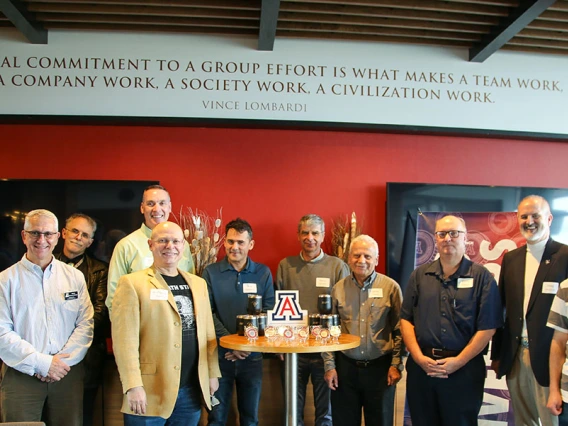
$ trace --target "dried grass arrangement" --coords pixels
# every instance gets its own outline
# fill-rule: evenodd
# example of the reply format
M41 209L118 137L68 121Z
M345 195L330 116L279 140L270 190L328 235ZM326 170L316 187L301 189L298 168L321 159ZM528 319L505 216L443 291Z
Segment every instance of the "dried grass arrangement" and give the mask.
M348 261L349 249L350 244L353 239L362 233L362 227L357 223L356 213L352 212L350 217L346 214L337 218L332 220L331 233L331 238L332 254L340 258L346 262Z
M184 236L189 245L195 268L196 275L202 276L204 269L209 265L216 262L220 247L223 243L225 235L221 235L222 230L221 226L222 222L222 207L217 213L216 217L209 216L206 212L189 208L184 211L183 206L179 213L178 223L184 232Z

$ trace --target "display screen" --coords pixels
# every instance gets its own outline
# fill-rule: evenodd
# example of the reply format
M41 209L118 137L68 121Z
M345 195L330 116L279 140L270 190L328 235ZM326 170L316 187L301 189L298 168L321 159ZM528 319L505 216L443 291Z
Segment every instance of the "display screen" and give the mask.
M551 231L552 238L568 245L568 189L537 188L531 187L512 187L402 183L387 183L387 239L388 251L387 274L398 282L404 290L414 266L416 235L416 223L419 212L487 212L516 211L519 201L529 195L540 195L549 202L553 216Z
M98 223L93 244L88 250L91 255L108 262L114 246L118 240L139 227L143 220L140 210L141 197L145 188L150 185L159 183L155 181L112 181L48 180L20 180L2 179L0 185L0 271L21 259L26 249L20 236L26 213L32 210L42 208L52 211L58 218L60 231L64 227L66 218L74 213L83 213L92 217ZM54 252L62 251L62 238Z

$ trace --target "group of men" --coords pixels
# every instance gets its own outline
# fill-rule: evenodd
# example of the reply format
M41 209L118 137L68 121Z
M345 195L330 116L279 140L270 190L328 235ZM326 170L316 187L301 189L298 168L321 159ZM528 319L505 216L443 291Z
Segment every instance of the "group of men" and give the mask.
M257 425L262 381L262 354L218 348L219 337L236 333L235 316L246 313L249 294L262 295L264 311L274 306L274 290L298 290L300 307L316 313L319 294L331 294L333 312L339 315L342 332L360 336L361 346L347 351L298 356L298 423L302 425L307 385L311 377L317 426L360 426L363 414L366 425L393 425L395 388L403 373L403 342L410 354L407 364L407 397L413 425L475 425L481 407L486 370L483 355L492 339L492 366L498 377L506 376L517 425L568 425L568 379L566 353L568 337L568 247L550 239L551 211L544 197L528 196L518 206L519 229L528 244L505 254L498 283L488 270L466 258L467 229L464 220L451 214L436 221L435 235L439 258L413 271L403 297L399 284L374 270L379 262L379 246L373 238L362 234L351 241L347 264L321 250L326 228L322 218L312 214L301 217L297 232L301 251L280 261L275 282L269 268L248 257L255 244L251 225L240 217L226 224L225 258L205 268L202 278L193 275L193 263L182 228L168 220L171 209L170 195L158 184L145 189L140 208L145 220L140 228L119 241L108 266L85 253L97 229L94 219L79 213L68 218L61 232L64 241L62 253L52 255L60 235L56 216L46 210L35 210L27 214L22 235L27 252L18 263L0 273L0 357L4 362L0 394L2 421L46 421L48 425L91 425L94 399L101 380L110 317L114 353L123 389L124 425L198 425L203 404L209 410L208 425L224 425L227 421L235 384L240 425Z

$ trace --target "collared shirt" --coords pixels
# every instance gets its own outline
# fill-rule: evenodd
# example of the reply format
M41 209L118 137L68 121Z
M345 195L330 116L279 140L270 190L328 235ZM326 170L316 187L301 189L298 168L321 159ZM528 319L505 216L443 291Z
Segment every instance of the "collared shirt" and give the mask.
M317 307L318 297L321 294L330 294L333 287L338 281L349 275L349 267L339 258L325 254L322 250L317 258L310 261L305 261L301 255L291 256L284 259L280 262L277 271L276 290L299 290L299 301L301 308L309 313L318 313Z
M263 309L272 309L274 304L274 291L272 275L269 268L263 264L257 263L248 258L245 267L240 271L236 270L226 258L205 268L203 278L207 282L217 337L236 333L236 315L247 314L248 294L257 294L262 296Z
M547 323L546 325L565 334L568 334L568 279L560 283L560 287L553 301ZM562 400L566 403L568 403L568 342L565 349L566 357L562 370L560 386L561 390Z
M486 268L471 261L464 257L457 271L448 280L444 280L442 267L439 259L433 262L419 267L412 273L404 296L401 317L414 325L417 340L420 347L462 351L477 331L500 328L503 323L502 309L496 281Z
M108 290L106 304L110 312L112 308L112 303L118 282L121 276L142 270L150 267L153 263L153 255L149 248L148 241L151 236L152 230L142 223L141 227L119 241L115 247L109 264L108 283ZM178 268L186 272L194 273L194 267L189 245L185 242L183 255L178 264Z
M400 328L400 312L402 301L401 287L393 279L378 273L374 272L364 281L362 288L352 274L337 283L334 287L331 294L334 313L339 314L343 333L361 336L361 346L342 352L348 357L357 360L372 360L391 353L393 357L392 364L398 366L401 362L401 348L402 340ZM326 371L330 370L335 368L333 352L322 354Z
M55 259L42 271L41 267L29 261L24 254L20 262L0 273L0 358L9 366L25 374L32 375L37 373L46 377L54 354L66 353L71 356L63 361L71 366L78 364L84 357L93 339L93 309L86 286L83 274L77 270Z

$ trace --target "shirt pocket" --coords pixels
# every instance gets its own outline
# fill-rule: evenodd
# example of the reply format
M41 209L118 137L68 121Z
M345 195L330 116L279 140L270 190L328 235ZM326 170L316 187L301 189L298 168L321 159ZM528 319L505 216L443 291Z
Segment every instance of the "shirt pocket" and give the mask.
M380 304L376 302L371 304L370 311L370 326L373 331L378 331L384 328L391 309L391 306L388 304Z

